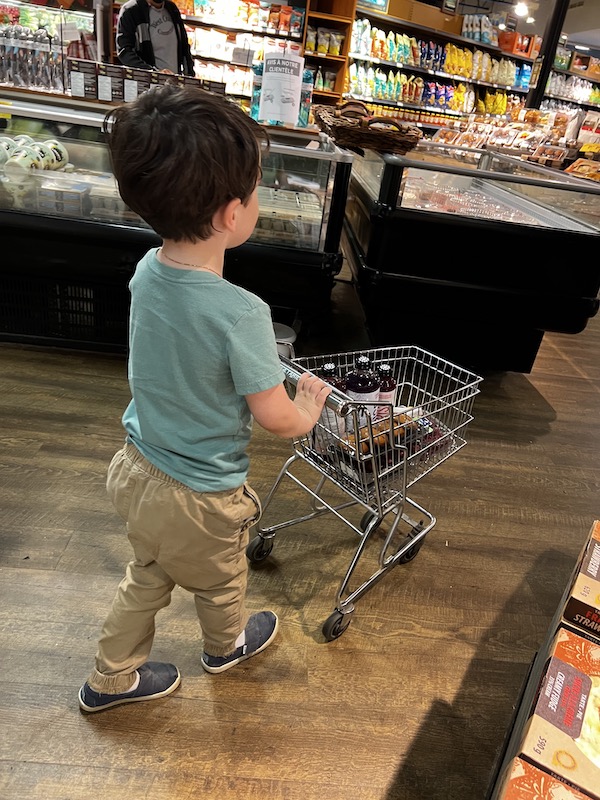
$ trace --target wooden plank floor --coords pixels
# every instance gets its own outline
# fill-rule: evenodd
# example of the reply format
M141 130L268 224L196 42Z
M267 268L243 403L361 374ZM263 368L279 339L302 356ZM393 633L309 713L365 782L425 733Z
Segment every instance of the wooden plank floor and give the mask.
M279 532L270 562L252 570L248 602L252 609L273 608L281 616L281 635L267 652L219 677L205 674L200 666L201 639L190 596L176 589L171 605L160 614L153 658L177 663L183 674L182 686L172 697L85 717L78 709L76 693L91 666L98 632L130 551L121 524L104 493L105 466L122 439L120 416L129 397L123 358L0 344L0 720L0 799L5 800L197 800L483 800L531 660L543 639L592 522L600 513L600 318L577 336L547 334L532 373L485 375L468 446L413 487L412 496L438 518L415 561L396 568L359 601L350 628L337 641L325 643L321 631L356 544L356 533L330 516ZM264 496L290 451L289 444L256 429L252 440L252 483ZM350 288L339 285L330 338L303 345L333 353L361 346L360 318L339 299ZM272 511L283 519L296 517L308 498L299 488L285 487L278 495Z

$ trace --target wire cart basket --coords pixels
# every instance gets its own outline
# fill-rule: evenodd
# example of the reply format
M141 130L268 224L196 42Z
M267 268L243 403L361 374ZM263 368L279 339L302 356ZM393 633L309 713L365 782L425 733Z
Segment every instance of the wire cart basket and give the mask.
M304 371L319 375L325 363L334 362L342 375L353 369L357 355L369 355L373 369L384 363L389 364L397 383L394 403L359 403L337 389L332 389L319 420L311 432L293 440L293 453L283 465L273 485L264 499L262 519L283 479L291 480L310 496L310 510L307 514L266 527L257 526L257 536L250 541L246 553L251 564L261 563L272 551L277 530L326 514L332 514L358 534L359 542L337 592L334 610L324 623L322 629L325 639L331 641L341 636L350 624L356 601L396 565L411 562L421 548L425 537L436 523L435 517L407 496L409 488L465 446L467 427L473 418L472 409L482 378L432 353L415 346L399 346L337 354L295 358L280 357L285 372L287 389L292 397L299 378ZM370 541L376 554L374 572L354 588L349 583ZM293 470L301 464L307 464L318 473L316 486L312 489ZM350 519L348 509L361 506L364 512L358 524ZM376 543L373 535L385 520L388 530ZM343 502L325 499L326 491L334 487L342 492L334 492Z

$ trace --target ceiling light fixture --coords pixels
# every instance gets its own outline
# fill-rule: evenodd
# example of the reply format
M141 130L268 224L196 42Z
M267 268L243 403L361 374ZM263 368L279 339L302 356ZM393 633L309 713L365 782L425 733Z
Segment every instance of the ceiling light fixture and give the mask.
M528 16L526 20L527 25L528 24L532 24L535 22L535 18L532 16Z
M590 47L582 45L574 45L574 46L576 50L585 51L589 51L590 49Z
M516 16L521 17L525 17L529 14L529 10L527 4L523 2L518 2L514 7L514 12Z

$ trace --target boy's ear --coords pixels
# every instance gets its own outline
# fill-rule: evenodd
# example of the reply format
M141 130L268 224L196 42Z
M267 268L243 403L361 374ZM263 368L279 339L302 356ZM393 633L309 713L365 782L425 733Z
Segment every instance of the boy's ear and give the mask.
M235 232L237 223L237 213L242 204L240 198L234 198L223 206L215 215L214 226L217 230L221 230L229 232Z

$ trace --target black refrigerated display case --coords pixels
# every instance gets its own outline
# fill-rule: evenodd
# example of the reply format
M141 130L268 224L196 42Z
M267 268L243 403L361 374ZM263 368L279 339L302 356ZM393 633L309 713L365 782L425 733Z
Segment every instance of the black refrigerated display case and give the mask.
M119 352L126 352L129 297L127 285L137 261L149 247L160 245L160 239L119 197L101 124L110 105L64 97L0 89L4 119L0 137L9 140L8 145L21 135L40 143L54 138L67 150L67 166L60 169L8 169L0 147L0 233L5 256L0 272L0 340ZM353 154L338 148L329 138L317 132L270 129L271 143L262 165L263 175L259 191L259 223L249 241L226 254L224 277L260 295L272 307L274 320L300 327L322 319L330 310L331 291L342 264L340 245Z
M423 142L406 156L381 155L369 151L354 160L346 214L346 224L356 284L373 345L415 344L477 371L531 371L545 331L579 334L598 311L600 280L600 186L502 153Z

